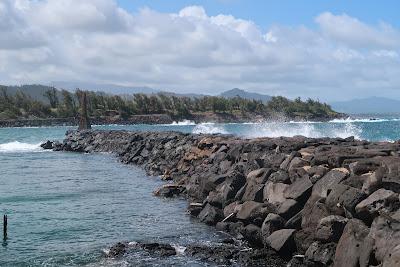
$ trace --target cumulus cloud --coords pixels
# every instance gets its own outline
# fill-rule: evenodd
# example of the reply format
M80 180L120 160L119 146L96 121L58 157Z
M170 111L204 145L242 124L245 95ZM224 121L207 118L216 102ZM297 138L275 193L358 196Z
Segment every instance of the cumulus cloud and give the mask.
M315 16L316 27L308 28L304 26L292 27L277 25L264 30L252 21L240 19L228 14L209 16L202 6L188 6L172 15L145 8L133 14L121 8L112 0L83 1L79 0L3 0L0 4L0 83L44 83L63 80L151 87L180 92L214 93L235 87L276 95L328 98L346 98L375 94L399 95L396 91L400 84L400 31L387 24L369 25L348 15L325 13Z

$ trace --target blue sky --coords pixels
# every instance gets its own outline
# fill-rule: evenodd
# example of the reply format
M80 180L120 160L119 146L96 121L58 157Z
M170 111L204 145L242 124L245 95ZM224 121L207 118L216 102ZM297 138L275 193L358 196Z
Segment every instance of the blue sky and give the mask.
M321 13L328 11L335 14L340 14L344 13L350 16L355 17L369 24L376 24L382 21L398 27L400 26L400 0L298 0L193 0L118 0L119 5L132 12L137 12L140 8L147 7L162 12L175 13L187 6L194 5L199 5L204 7L208 15L230 14L238 18L251 20L264 29L276 24L281 24L291 26L302 24L307 26L314 27L314 18Z

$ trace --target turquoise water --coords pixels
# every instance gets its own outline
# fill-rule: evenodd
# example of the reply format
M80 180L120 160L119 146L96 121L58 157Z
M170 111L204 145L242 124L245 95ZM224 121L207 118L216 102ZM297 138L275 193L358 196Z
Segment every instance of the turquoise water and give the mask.
M167 200L153 197L151 192L162 183L157 177L147 177L143 171L135 167L120 164L116 158L106 154L82 154L42 151L39 146L40 142L47 140L62 139L68 127L53 127L49 128L0 128L0 213L9 215L9 238L0 248L0 266L172 266L204 266L204 264L181 256L166 259L154 258L142 252L120 260L105 259L104 252L110 245L121 240L132 241L159 241L183 246L193 242L218 242L222 237L211 228L190 219L185 211L187 202L182 199ZM197 133L228 133L246 137L303 135L313 137L329 136L334 137L345 137L353 135L360 139L394 141L400 139L400 120L393 117L373 120L365 119L336 121L327 123L274 123L252 124L204 124L196 125L188 121L172 125L144 125L122 126L115 125L94 127L104 129L120 129L150 131L161 131L172 130Z

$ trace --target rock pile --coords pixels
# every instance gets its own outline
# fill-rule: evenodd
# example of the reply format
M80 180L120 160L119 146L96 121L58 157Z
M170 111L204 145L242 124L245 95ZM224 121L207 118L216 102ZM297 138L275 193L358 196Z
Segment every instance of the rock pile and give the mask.
M400 266L400 156L400 143L358 141L353 138L323 138L313 139L304 137L243 139L225 135L195 135L172 132L161 132L155 133L115 131L84 131L68 133L63 143L46 143L44 147L59 150L81 152L114 152L124 163L141 165L149 174L158 175L172 183L158 191L160 195L167 196L185 193L190 201L189 212L203 222L229 233L237 238L245 240L254 247L271 247L294 265L299 264L314 266Z

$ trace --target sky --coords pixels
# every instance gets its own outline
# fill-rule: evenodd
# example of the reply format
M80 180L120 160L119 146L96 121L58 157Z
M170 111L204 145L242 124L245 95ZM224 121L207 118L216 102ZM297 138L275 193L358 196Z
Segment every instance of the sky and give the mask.
M64 81L146 87L182 93L216 94L235 87L264 94L306 98L311 97L327 101L342 100L372 96L382 96L400 99L400 2L393 0L329 0L277 1L211 0L196 1L182 0L87 0L0 0L0 84L50 83L54 81Z

